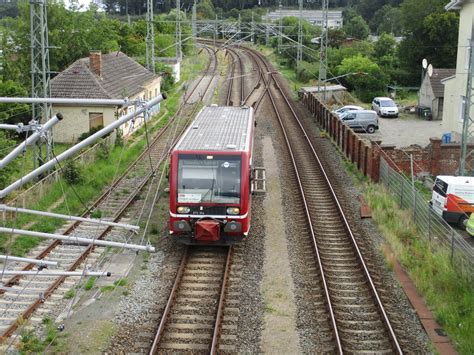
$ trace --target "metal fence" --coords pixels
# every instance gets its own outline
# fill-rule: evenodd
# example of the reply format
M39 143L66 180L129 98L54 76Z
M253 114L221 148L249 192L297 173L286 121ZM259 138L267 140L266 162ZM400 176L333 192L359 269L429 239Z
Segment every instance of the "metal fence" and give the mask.
M455 230L441 217L435 213L430 204L424 200L422 196L418 191L413 189L411 180L396 171L381 157L380 172L380 180L389 190L394 195L402 209L408 209L412 211L413 219L421 234L433 249L445 253L450 256L452 265L463 275L470 279L474 279L474 248Z

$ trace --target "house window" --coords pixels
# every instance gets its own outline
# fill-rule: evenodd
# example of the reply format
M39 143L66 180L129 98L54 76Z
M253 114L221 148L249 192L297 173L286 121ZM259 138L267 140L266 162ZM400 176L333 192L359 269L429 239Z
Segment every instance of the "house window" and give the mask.
M89 112L89 124L90 130L96 129L104 126L103 115L103 113L95 113L91 112L90 114Z
M159 96L158 95L158 91L156 87L155 89L155 97Z

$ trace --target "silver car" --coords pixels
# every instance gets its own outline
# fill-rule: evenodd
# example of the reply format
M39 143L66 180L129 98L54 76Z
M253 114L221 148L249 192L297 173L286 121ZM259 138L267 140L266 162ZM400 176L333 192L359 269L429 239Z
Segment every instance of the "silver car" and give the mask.
M362 130L367 133L373 133L379 129L378 119L377 112L370 110L359 110L357 111L349 111L341 115L340 119L349 127L355 130Z
M375 110L380 117L393 117L397 118L399 114L399 111L397 106L394 101L390 98L386 97L375 97L372 102L372 109Z
M359 106L353 105L347 105L333 111L333 113L338 114L336 115L340 116L344 113L350 111L362 110L365 109Z

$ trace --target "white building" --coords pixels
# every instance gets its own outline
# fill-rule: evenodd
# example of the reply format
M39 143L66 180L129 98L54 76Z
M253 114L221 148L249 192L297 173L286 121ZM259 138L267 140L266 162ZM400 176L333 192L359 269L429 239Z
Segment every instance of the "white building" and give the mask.
M442 125L445 132L452 132L452 137L453 141L460 141L462 130L465 106L465 102L464 98L466 95L469 60L470 56L470 44L474 23L474 0L453 0L444 8L448 11L456 10L460 12L460 17L457 52L456 69L455 75L442 80L444 87L444 99L443 118ZM474 110L471 110L470 116L474 118Z
M323 26L323 12L319 10L303 10L302 15L303 19L314 25L319 26ZM269 14L263 18L267 21L276 22L282 17L290 17L288 16L299 17L299 10L295 10L281 9L283 10L278 10L268 13ZM342 11L328 11L328 28L342 28L343 24L343 18Z

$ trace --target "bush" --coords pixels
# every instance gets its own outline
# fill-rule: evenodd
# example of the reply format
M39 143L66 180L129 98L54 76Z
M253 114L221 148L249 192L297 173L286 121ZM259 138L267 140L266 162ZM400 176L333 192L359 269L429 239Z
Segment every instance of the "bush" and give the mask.
M120 128L116 130L115 146L118 147L123 147L124 143L123 137L123 133L121 129Z
M106 142L102 141L103 142L100 142L96 152L96 158L98 159L105 160L109 158L110 156L110 147Z
M297 79L298 81L306 83L313 79L317 79L319 74L319 65L315 63L310 63L302 61L300 65L297 70Z
M99 127L92 128L89 132L85 132L81 134L78 138L78 142L85 140L87 138L93 134L97 132L103 128L103 126L97 126Z
M157 62L155 65L155 70L156 72L161 74L162 76L161 87L161 91L164 92L171 90L174 84L174 79L172 69L171 67L163 63Z
M72 159L66 163L66 164L62 169L62 174L64 178L67 182L68 184L73 185L81 183L84 180L82 174L81 170Z
M355 91L359 99L365 102L370 102L374 96L383 96L385 92L388 81L388 77L379 66L368 58L362 55L358 55L353 57L343 59L341 65L337 66L337 75L348 75L340 79L348 89Z

